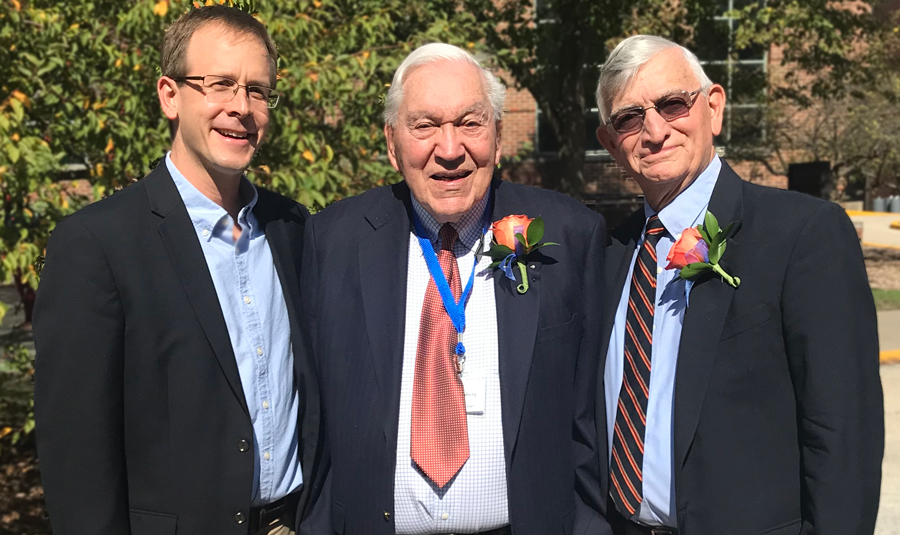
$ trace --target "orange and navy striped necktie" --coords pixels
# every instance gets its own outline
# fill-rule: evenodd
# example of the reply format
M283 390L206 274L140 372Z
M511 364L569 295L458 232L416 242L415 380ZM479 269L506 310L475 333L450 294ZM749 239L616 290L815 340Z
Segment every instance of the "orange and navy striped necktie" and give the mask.
M665 229L658 217L654 215L648 220L643 241L633 270L625 325L623 377L619 397L615 422L610 471L611 479L610 494L619 512L628 519L637 511L643 499L642 476L645 431L650 381L653 322L655 308L657 263L656 246Z

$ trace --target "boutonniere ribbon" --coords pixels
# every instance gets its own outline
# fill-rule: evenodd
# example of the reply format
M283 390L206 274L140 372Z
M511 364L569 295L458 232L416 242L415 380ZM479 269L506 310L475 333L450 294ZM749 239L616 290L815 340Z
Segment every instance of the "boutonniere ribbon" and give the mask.
M517 282L513 266L516 265L519 269L522 281L517 287L517 291L521 294L526 293L529 287L526 265L529 255L541 248L547 246L560 244L553 242L540 243L544 233L544 223L541 217L529 218L524 215L509 215L491 225L492 237L492 243L488 254L494 262L488 267L501 269L508 279Z
M725 252L727 244L727 239L733 227L733 222L724 229L720 228L718 222L712 213L707 211L703 225L685 229L672 247L667 257L668 264L665 269L680 269L679 278L692 282L696 280L705 274L711 272L721 276L723 280L735 288L739 286L741 282L739 278L728 274L719 263Z

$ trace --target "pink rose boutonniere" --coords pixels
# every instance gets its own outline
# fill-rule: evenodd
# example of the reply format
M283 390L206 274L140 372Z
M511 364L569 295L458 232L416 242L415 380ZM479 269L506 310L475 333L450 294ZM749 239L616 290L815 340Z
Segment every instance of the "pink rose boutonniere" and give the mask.
M718 222L711 212L706 212L705 223L693 228L685 229L670 251L667 257L668 264L665 269L680 269L679 277L687 281L694 281L706 273L711 272L718 274L728 283L736 288L740 285L740 278L729 275L719 264L727 246L727 238L731 230L733 223L728 225L725 229L720 229Z
M528 279L526 269L526 263L530 254L542 247L559 244L552 242L540 243L544 233L544 223L541 217L529 218L524 215L510 215L498 221L494 222L491 228L493 238L488 254L494 262L489 267L494 268L499 267L509 279L515 282L516 278L512 267L515 263L519 268L522 281L517 287L518 293L523 294L528 290Z

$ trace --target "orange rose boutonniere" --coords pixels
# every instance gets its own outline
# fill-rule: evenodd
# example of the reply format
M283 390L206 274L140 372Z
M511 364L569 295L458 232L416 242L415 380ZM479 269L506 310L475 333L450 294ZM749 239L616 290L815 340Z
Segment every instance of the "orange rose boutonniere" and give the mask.
M680 269L679 277L687 281L693 281L705 274L711 272L717 274L730 285L736 288L740 285L740 279L729 274L718 264L724 254L732 225L728 225L725 229L720 229L718 222L711 212L707 212L704 223L695 228L686 228L672 247L667 257L668 264L665 269Z
M510 215L498 221L494 222L491 228L492 234L492 243L488 253L493 261L491 268L500 268L509 280L516 281L513 264L518 265L522 281L516 288L519 293L523 294L529 289L526 267L526 263L530 254L540 248L551 245L559 245L554 242L539 243L544 233L544 223L541 217L529 218L524 215Z

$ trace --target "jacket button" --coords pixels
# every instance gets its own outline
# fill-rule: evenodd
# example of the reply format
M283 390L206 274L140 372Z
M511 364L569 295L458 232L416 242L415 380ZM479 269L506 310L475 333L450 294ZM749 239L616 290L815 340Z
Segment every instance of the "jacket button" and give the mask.
M391 516L389 512L386 511L382 514L384 514L384 517L385 521L389 522L390 520L390 516Z
M244 439L241 439L238 443L238 448L240 452L245 452L249 450L250 448L248 441Z
M247 519L245 514L243 512L239 512L234 515L234 520L236 524L242 524L246 523Z

